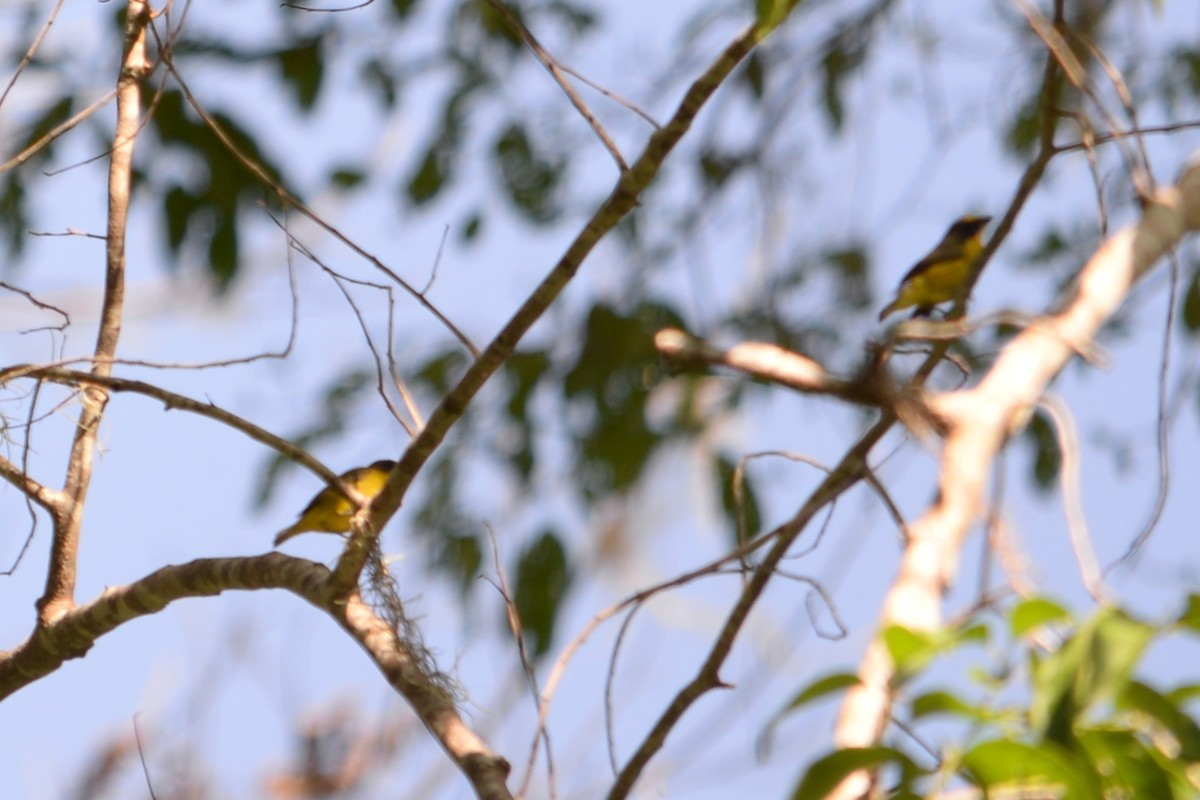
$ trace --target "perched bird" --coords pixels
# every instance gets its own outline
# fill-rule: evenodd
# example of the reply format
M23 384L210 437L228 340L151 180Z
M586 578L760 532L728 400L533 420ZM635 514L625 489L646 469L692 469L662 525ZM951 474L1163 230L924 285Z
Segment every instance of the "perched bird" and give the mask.
M928 315L935 305L955 299L982 249L982 234L991 217L967 215L954 222L936 247L912 267L900 282L895 299L880 312L880 321L895 311L913 306L917 307L914 317Z
M276 547L296 535L306 532L346 533L350 528L351 519L357 509L356 504L334 488L327 486L314 497L301 513L297 521L277 534L273 542ZM368 500L372 500L382 489L396 462L391 460L379 460L366 467L353 469L339 476L343 482Z

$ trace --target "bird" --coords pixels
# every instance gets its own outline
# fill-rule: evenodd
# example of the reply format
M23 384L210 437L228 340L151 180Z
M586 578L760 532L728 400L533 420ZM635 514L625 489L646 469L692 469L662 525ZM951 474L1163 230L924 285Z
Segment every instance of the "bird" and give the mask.
M345 533L349 530L352 517L358 509L357 504L333 487L327 486L316 494L300 514L296 522L279 532L274 539L274 547L299 534L309 532ZM383 488L396 462L391 460L377 460L368 466L352 469L338 476L345 485L352 488L366 500L371 501Z
M896 310L917 306L914 316L927 316L936 305L955 299L970 274L971 268L982 250L983 230L992 218L988 216L966 215L955 221L949 228L937 246L911 268L901 281L894 299L879 313L880 322Z

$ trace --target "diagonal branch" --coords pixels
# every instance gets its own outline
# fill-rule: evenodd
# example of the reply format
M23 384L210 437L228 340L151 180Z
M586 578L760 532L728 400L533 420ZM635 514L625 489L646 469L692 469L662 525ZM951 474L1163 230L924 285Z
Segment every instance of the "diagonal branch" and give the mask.
M527 331L536 323L567 286L598 242L637 207L642 192L652 183L666 159L688 131L701 109L740 63L782 21L781 17L772 25L754 24L734 39L688 89L673 116L664 127L652 134L640 157L619 178L613 191L575 238L552 269L431 414L426 425L406 449L383 491L372 502L370 529L378 531L396 511L413 480L490 377L505 363ZM350 579L361 571L366 555L366 548L349 548L335 570Z

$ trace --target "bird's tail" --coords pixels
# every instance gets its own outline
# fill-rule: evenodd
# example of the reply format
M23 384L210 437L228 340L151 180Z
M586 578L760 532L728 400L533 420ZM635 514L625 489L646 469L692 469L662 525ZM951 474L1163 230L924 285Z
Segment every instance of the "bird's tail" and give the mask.
M273 543L274 547L279 547L282 543L295 536L308 530L299 520L298 522L280 531L275 537Z
M879 315L878 319L881 322L889 315L899 309L898 308L899 299L893 301L883 308Z

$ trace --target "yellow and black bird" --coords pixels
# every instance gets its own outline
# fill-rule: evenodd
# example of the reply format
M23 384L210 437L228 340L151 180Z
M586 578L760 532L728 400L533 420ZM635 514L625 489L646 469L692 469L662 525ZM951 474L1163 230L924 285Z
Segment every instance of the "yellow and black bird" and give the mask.
M356 504L334 488L327 486L316 495L304 509L295 523L279 532L274 539L274 546L278 547L283 542L303 532L317 532L346 533L350 528L351 520L357 509ZM378 460L368 466L353 469L340 475L342 481L370 502L383 488L396 462L391 460Z
M932 251L913 266L901 281L894 300L879 313L880 321L897 310L916 306L915 316L928 315L935 305L955 299L970 273L972 266L982 250L982 233L992 217L967 215L954 222L947 231L941 241Z

